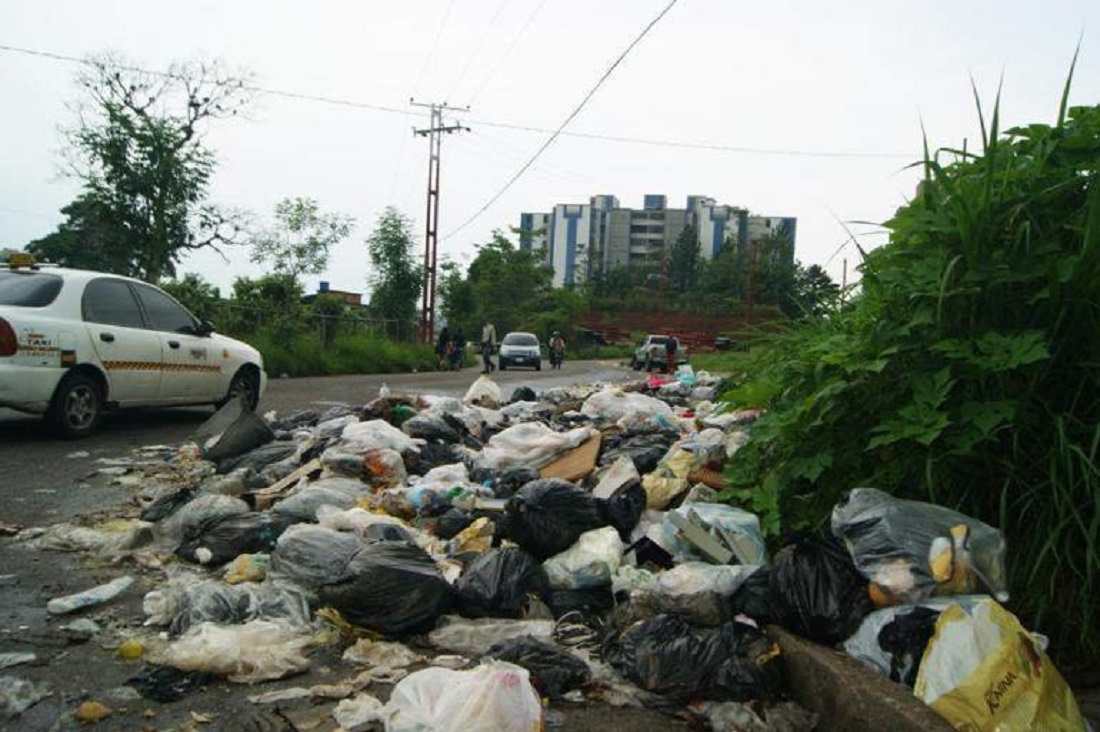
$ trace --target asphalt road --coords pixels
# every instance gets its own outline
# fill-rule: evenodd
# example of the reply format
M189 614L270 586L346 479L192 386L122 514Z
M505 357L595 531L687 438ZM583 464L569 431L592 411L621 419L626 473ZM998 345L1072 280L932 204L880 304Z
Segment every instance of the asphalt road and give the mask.
M162 571L128 564L116 565L82 554L31 551L14 538L0 538L0 653L35 653L35 661L1 670L0 675L45 684L51 694L15 718L7 718L0 702L0 730L72 730L88 728L73 717L81 702L98 701L113 711L97 728L116 730L252 730L261 731L334 730L331 718L324 719L334 702L314 707L307 702L260 706L248 701L247 696L280 688L339 682L349 677L348 665L340 660L338 647L324 646L311 654L311 668L305 676L251 686L220 682L194 692L177 702L163 704L136 697L125 683L145 666L142 661L122 661L116 650L124 639L147 637L149 630L143 627L142 596L163 583ZM38 419L0 412L0 524L38 526L73 520L91 522L119 515L133 515L132 491L95 474L99 459L127 457L135 447L185 442L212 413L210 408L129 411L110 415L97 435L75 442L55 439ZM362 404L375 397L384 380L392 391L462 396L479 375L473 367L457 372L273 380L259 409L284 413L338 403ZM684 721L649 710L612 707L602 703L555 703L551 728L585 732L687 730ZM137 577L137 584L108 604L81 612L103 628L90 642L76 643L57 630L70 617L51 617L44 609L49 599L98 585L128 573ZM624 381L636 377L629 369L610 362L567 362L561 371L510 371L493 375L507 398L515 387L529 386L537 391L576 383ZM385 700L389 687L369 689Z

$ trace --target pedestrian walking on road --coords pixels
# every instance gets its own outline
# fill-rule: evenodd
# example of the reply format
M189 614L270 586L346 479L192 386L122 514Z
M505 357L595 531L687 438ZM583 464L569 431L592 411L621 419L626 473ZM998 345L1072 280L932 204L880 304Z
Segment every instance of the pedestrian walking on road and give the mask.
M459 326L454 335L450 345L449 359L451 370L461 370L463 365L466 343L463 331Z
M491 360L491 356L496 343L496 333L494 325L490 322L486 322L482 330L481 345L483 361L483 374L488 374L495 370L496 366Z
M437 367L440 371L447 367L451 348L451 336L448 327L444 325L438 336L436 347L436 351L438 358L438 363Z

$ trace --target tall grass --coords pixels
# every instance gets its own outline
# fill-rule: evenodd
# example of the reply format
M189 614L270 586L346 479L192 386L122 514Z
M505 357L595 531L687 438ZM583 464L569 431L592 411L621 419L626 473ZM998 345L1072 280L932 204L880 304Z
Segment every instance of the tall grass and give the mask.
M315 334L264 330L242 337L260 351L264 358L265 368L270 375L305 376L404 372L431 370L436 367L437 359L431 346L396 342L378 336L359 334L337 335L326 348Z
M1065 95L1054 125L1034 124L1000 132L999 103L987 119L979 106L983 135L981 150L927 149L920 165L926 173L918 195L889 221L891 243L863 256L861 294L846 308L821 321L799 324L771 338L771 347L750 353L747 374L729 395L742 403L768 407L752 441L730 468L731 497L762 513L768 528L821 524L844 489L870 484L900 495L949 505L1001 527L1006 536L1013 609L1051 638L1062 662L1100 658L1100 474L1096 466L1100 432L1100 107L1068 109Z

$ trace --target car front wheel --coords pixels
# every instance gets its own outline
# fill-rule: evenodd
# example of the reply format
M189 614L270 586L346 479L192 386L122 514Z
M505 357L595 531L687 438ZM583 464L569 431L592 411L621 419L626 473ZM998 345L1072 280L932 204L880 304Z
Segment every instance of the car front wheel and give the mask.
M103 395L99 384L91 377L85 374L76 373L67 375L59 385L53 397L47 417L52 426L65 438L80 438L91 434L98 425L103 411Z
M244 409L251 412L257 407L259 396L259 379L252 371L242 369L236 373L231 382L225 398L215 406L219 409L235 399L242 398Z

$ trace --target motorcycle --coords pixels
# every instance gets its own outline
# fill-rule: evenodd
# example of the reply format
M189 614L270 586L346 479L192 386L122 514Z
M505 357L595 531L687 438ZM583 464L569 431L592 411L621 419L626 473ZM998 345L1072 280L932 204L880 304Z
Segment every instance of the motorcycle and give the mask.
M560 369L564 358L564 349L555 349L551 348L549 355L550 364L552 369Z

